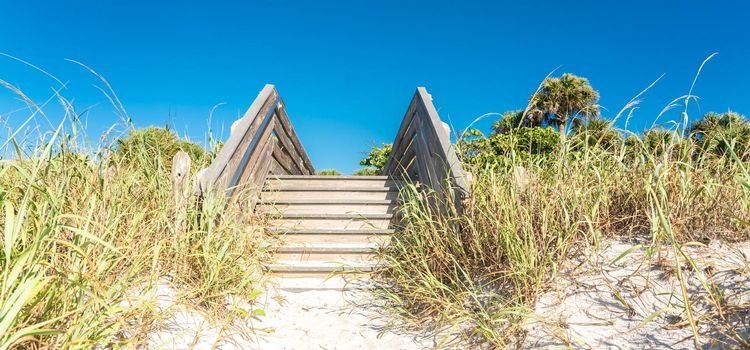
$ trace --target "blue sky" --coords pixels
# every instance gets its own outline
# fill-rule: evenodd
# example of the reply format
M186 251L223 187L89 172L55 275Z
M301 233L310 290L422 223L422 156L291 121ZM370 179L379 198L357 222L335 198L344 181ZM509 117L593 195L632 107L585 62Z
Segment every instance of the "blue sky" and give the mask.
M47 70L68 84L63 94L74 99L79 109L94 105L87 119L92 140L118 119L102 95L91 85L98 83L89 73L64 59L75 59L92 67L108 78L137 126L170 124L182 135L202 142L208 128L208 115L213 105L225 103L215 111L211 127L218 132L243 113L266 82L275 83L285 101L292 121L315 166L352 172L363 154L374 143L391 142L416 86L427 86L442 117L461 130L480 114L522 108L542 78L554 69L586 76L600 93L605 115L613 116L626 102L664 73L664 78L645 95L629 126L637 132L649 127L666 103L687 92L699 64L714 51L720 53L706 66L694 92L701 99L690 112L692 118L708 110L750 112L750 32L745 17L750 11L750 3L743 1L546 1L506 3L497 2L323 1L122 1L20 1L0 0L0 52L19 57ZM21 88L34 100L45 100L58 83L32 68L0 56L0 78ZM8 91L0 92L0 118L21 119L19 115L7 113L21 105ZM677 112L667 114L661 121L677 117ZM491 120L477 125L486 130Z

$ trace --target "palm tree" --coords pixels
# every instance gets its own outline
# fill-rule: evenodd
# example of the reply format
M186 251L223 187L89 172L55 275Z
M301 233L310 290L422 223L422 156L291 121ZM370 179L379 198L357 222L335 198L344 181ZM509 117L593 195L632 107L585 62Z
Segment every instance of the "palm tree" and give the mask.
M586 141L587 146L599 146L605 149L610 149L620 145L623 140L621 133L612 127L613 124L611 120L606 119L599 117L592 117L585 120L575 118L572 123L572 134L576 137L583 141Z
M520 127L532 127L541 126L541 120L536 119L534 113L528 113L524 117L524 110L512 110L506 112L497 120L492 125L492 135L510 133L511 131Z
M597 116L599 113L598 101L599 95L592 87L587 79L569 73L565 73L559 78L549 78L545 79L539 92L532 95L530 101L531 113L537 115L541 115L547 124L557 126L562 140L566 135L566 127L571 118Z
M750 142L750 124L745 117L732 111L724 113L707 112L703 118L694 122L687 132L702 152L710 152L719 155L725 155L731 147L737 155L743 158L749 150Z

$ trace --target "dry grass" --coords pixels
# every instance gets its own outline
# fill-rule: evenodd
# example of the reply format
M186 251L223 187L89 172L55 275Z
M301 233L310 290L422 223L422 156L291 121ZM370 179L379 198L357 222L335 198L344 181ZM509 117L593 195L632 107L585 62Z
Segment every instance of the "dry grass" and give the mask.
M601 147L595 135L583 134L564 140L553 154L541 155L510 153L469 168L473 179L471 197L462 214L436 212L426 199L435 196L408 185L402 192L402 230L382 255L388 266L380 276L384 286L382 293L390 307L404 316L407 322L418 326L430 323L458 328L465 339L475 345L502 348L522 345L525 335L525 325L533 316L533 309L539 295L552 285L564 262L583 252L594 252L606 238L638 238L647 242L647 262L651 264L665 258L658 253L666 248L672 252L669 261L681 286L681 299L689 301L674 306L691 329L696 347L707 342L698 333L698 323L711 321L716 328L730 327L720 310L738 310L724 305L721 288L709 281L685 248L712 240L732 241L747 240L750 235L750 180L746 155L738 155L733 149L722 155L700 152L685 130L684 122L667 132L670 140L656 148L642 139L633 137L615 147ZM684 270L701 282L703 297L711 305L696 316ZM683 96L686 108L693 95ZM737 343L748 345L747 340L737 338ZM632 109L638 102L631 102L625 107Z
M234 299L252 300L263 276L260 263L269 255L263 248L263 226L256 218L240 215L214 201L199 201L193 196L188 206L186 232L176 233L171 183L166 159L152 150L132 148L128 158L111 156L113 151L105 137L99 145L93 145L85 138L79 118L70 101L57 94L67 121L52 131L43 133L23 128L13 129L2 142L0 166L0 202L3 231L0 253L0 349L13 348L43 349L62 348L119 348L143 345L169 316L169 310L150 296L159 283L167 283L177 291L176 303L205 314L219 324L230 325L239 318L246 318L254 311L229 302ZM30 105L27 125L34 125L37 120L49 120L43 109L32 103L19 90L6 85ZM232 216L234 220L217 220L222 216ZM114 108L124 112L113 97ZM133 127L129 124L119 124L127 130Z

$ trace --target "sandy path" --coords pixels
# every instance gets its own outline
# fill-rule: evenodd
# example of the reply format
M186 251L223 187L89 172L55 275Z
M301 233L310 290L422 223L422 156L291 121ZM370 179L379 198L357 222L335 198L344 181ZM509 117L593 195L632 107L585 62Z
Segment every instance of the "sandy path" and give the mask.
M360 284L360 288L351 286L345 290L315 290L299 292L272 289L258 299L254 306L242 305L246 309L263 309L265 316L253 317L246 324L217 326L197 311L181 309L173 304L174 290L166 286L159 286L159 299L168 320L166 326L154 333L149 340L149 349L286 349L324 349L328 350L339 349L355 350L366 349L392 349L396 350L433 349L443 338L425 333L400 331L400 327L389 326L387 322L395 320L373 303L374 298L366 284Z
M669 249L662 251L660 257L647 263L646 252L631 242L611 241L603 244L601 252L587 258L585 253L567 263L548 290L540 296L535 306L535 316L527 322L528 337L522 347L526 349L693 349L692 333L682 308L683 300L673 264L673 255ZM169 319L167 327L155 333L148 348L177 349L433 349L444 339L433 334L408 332L397 326L385 326L396 319L374 304L374 298L364 285L345 291L330 290L295 292L271 289L247 310L262 308L266 315L252 318L246 323L224 327L213 325L199 313L170 306L174 291L166 287L159 288L158 293L164 296L165 318ZM685 248L707 278L722 289L724 321L720 321L714 306L709 304L699 276L683 265L703 347L714 349L739 348L739 343L733 338L750 339L750 242L731 244L713 243L708 246ZM632 253L613 263L619 255L633 248ZM466 347L452 345L458 350Z
M388 320L377 306L372 305L372 296L367 290L355 289L342 292L334 290L320 291L291 292L279 291L277 297L283 298L281 303L275 300L269 300L266 310L268 316L263 318L261 322L255 325L256 329L269 328L270 332L263 334L259 332L259 348L267 349L432 349L437 343L425 335L402 332L397 333L390 327L386 327Z

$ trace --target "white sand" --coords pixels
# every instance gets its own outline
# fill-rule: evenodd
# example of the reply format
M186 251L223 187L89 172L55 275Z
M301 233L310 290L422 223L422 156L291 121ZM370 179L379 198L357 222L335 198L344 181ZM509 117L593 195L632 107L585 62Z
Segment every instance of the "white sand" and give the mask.
M333 290L323 291L290 292L280 291L278 296L285 299L281 303L270 301L267 308L268 316L256 326L269 328L271 331L260 337L260 348L266 349L433 349L439 340L429 335L410 332L398 332L387 324L394 319L383 313L382 309L373 304L373 298L364 285L362 289L356 288L342 292Z
M159 349L351 349L392 349L397 350L432 349L446 338L425 332L421 333L402 331L388 323L395 320L384 313L383 309L373 304L373 298L366 283L360 283L358 288L351 285L345 290L317 290L296 292L272 289L259 298L257 308L263 309L266 316L251 317L247 323L220 326L214 325L198 311L181 309L169 303L174 301L175 291L163 285L158 288L159 297L169 320L167 327L154 332L150 338L148 348ZM242 305L246 309L252 309L247 305Z
M587 259L585 254L568 262L547 292L540 296L535 308L536 316L527 323L528 337L522 346L526 349L581 348L586 349L694 349L691 329L683 312L680 287L674 268L674 256L667 246L653 265L647 263L644 249L639 248L612 265L613 260L635 244L612 240L604 244L601 252ZM343 292L334 290L294 292L270 289L253 308L262 308L267 316L246 318L241 324L219 326L212 323L198 311L182 309L175 302L175 291L165 285L156 289L160 311L169 321L164 329L157 330L149 340L148 348L167 349L433 349L445 338L426 332L416 333L388 324L396 319L374 304L373 296L366 290L356 288ZM724 292L727 323L719 323L714 309L706 300L706 294L697 275L683 266L699 326L701 347L719 349L739 347L730 334L733 330L739 337L750 338L750 241L739 244L712 243L709 247L690 247L685 250ZM238 303L245 310L253 309L249 305ZM451 348L462 349L467 347L453 344Z
M605 244L603 251L589 260L581 259L572 262L555 280L555 284L550 291L542 295L536 305L537 320L528 323L529 337L524 345L526 349L549 348L630 349L694 349L692 332L683 309L681 289L674 268L674 256L668 246L653 266L647 264L644 248L637 249L615 264L611 262L632 247L631 243L614 241ZM684 250L694 259L701 270L710 272L713 277L708 278L725 291L728 328L721 329L713 309L705 299L707 294L701 286L698 276L683 265L683 271L687 277L688 289L695 310L702 346L708 348L736 348L739 344L728 336L731 328L747 340L750 333L750 242L732 245L715 243L707 247L689 247ZM653 315L653 321L646 320Z

